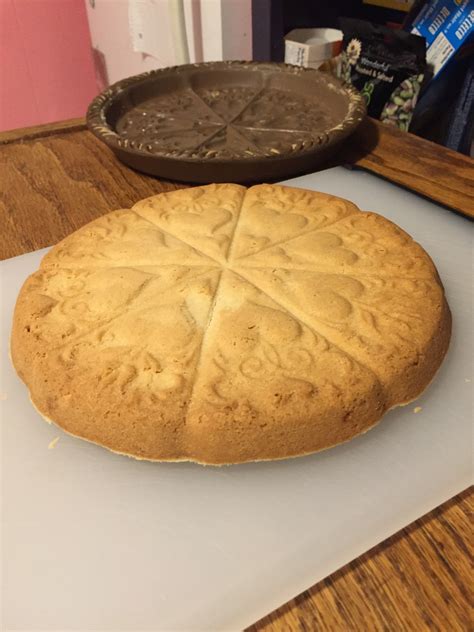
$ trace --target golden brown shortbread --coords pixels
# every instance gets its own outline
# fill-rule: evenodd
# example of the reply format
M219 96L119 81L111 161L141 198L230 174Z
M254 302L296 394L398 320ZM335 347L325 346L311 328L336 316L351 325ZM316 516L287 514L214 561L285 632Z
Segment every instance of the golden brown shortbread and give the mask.
M12 333L12 360L38 411L70 433L133 457L154 460L191 460L212 465L297 456L328 448L370 429L389 408L414 400L431 381L445 354L450 340L451 316L437 272L427 253L397 226L377 214L360 211L354 204L330 195L277 185L240 186L226 183L176 191L141 200L133 208L109 213L68 236L44 257L39 270L27 279L17 300Z

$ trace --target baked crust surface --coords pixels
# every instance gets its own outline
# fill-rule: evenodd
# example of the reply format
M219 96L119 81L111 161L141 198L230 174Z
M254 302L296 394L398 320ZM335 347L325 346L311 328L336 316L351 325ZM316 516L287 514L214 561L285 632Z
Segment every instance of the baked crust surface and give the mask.
M450 313L436 269L426 252L395 224L377 214L360 211L354 204L330 195L276 185L243 186L222 184L180 190L139 201L132 209L114 211L86 225L59 243L43 258L39 270L27 279L16 302L11 342L12 360L38 411L70 433L126 455L149 460L190 460L208 464L221 464L296 456L318 451L350 439L374 426L388 409L415 399L431 381L447 350L451 328Z

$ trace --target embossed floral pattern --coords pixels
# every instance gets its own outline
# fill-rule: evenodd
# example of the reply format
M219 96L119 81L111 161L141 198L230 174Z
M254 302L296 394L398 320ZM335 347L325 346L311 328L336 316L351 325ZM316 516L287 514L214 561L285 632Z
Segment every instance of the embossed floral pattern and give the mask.
M202 423L227 424L230 418L258 424L284 424L290 412L304 418L305 402L319 402L323 418L344 414L348 420L355 405L362 407L374 399L381 410L393 405L389 391L397 370L419 363L438 323L444 297L429 257L403 231L380 216L361 212L352 204L333 196L279 186L261 185L248 189L235 185L211 185L164 194L138 202L132 209L117 211L96 220L64 240L45 257L39 271L28 280L18 300L16 325L21 348L21 374L55 374L54 403L43 387L39 408L48 406L50 416L67 406L85 408L78 393L85 389L97 403L103 398L133 406L140 418L165 403L171 416L180 414L191 435ZM120 410L103 409L104 420L112 415L120 426Z
M149 100L133 107L117 121L117 132L120 137L119 146L178 157L197 157L209 159L275 157L281 154L295 152L313 145L325 144L328 140L327 132L335 126L331 111L318 97L317 87L309 97L270 87L224 87L208 88L188 86L173 93L155 96Z

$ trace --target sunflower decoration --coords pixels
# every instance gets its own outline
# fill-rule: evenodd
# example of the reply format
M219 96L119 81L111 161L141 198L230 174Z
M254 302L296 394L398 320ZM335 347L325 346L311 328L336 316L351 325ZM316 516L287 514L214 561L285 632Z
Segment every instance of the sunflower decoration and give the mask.
M361 43L358 38L351 39L346 48L346 53L347 59L350 65L355 65L360 57L361 49Z

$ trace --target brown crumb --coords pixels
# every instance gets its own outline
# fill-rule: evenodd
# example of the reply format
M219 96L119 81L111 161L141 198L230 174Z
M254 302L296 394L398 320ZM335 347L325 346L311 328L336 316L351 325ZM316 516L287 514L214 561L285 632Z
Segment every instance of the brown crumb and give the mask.
M54 449L60 438L59 435L49 442L51 443L48 444L48 448L49 450Z

